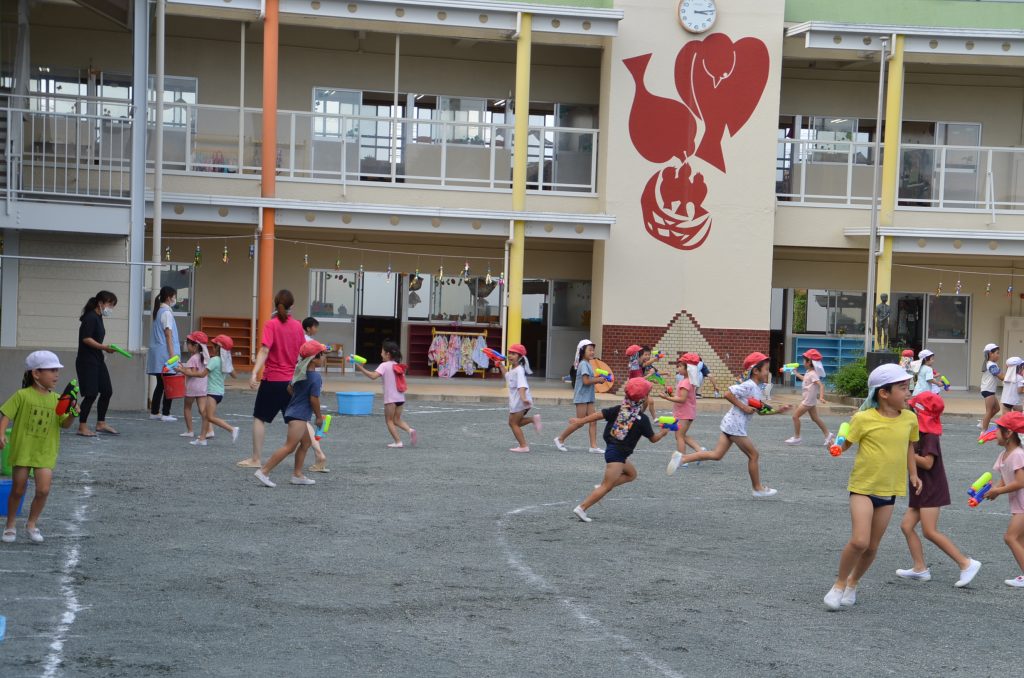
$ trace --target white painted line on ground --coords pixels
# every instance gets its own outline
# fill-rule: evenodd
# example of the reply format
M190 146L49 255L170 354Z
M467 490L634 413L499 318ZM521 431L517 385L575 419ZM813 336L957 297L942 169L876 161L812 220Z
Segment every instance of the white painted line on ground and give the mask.
M64 603L64 610L53 634L48 653L44 663L43 678L51 678L57 675L62 666L64 644L77 615L83 608L79 603L75 589L73 576L80 562L80 549L78 541L81 534L80 527L85 520L85 516L92 493L91 485L85 484L82 489L78 504L73 512L70 523L69 545L67 549L60 579L60 590ZM91 479L86 471L83 475L87 484Z
M556 502L525 506L506 512L496 523L496 540L503 550L508 564L533 587L541 592L555 596L561 606L568 610L581 625L615 641L625 650L656 671L667 678L683 678L683 675L644 652L632 641L624 636L610 630L599 620L591 615L585 606L569 597L562 595L557 588L523 562L522 556L510 546L505 536L506 524L511 517L534 510L558 506L569 506L571 502L561 501Z

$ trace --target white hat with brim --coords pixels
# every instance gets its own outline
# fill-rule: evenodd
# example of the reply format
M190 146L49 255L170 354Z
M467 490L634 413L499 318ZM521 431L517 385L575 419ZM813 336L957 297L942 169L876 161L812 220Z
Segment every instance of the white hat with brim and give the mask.
M918 357L919 359L924 360L936 354L928 349L924 349L919 352Z
M879 366L872 371L868 378L868 395L860 409L865 410L878 406L876 397L877 391L880 387L890 384L909 381L912 378L900 364L888 363Z
M64 367L60 362L58 356L52 351L36 351L31 353L27 356L25 364L27 370L45 369L60 369Z
M1000 347L996 344L994 343L990 343L985 345L984 350L986 352L991 352L991 351L999 348Z
M1007 359L1006 364L1007 367L1015 367L1024 364L1024 359L1014 356Z

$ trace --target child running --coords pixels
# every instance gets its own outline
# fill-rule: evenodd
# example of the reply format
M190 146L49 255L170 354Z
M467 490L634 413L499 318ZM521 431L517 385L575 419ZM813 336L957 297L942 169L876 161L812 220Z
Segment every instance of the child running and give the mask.
M1020 409L1021 393L1024 389L1024 378L1022 378L1021 372L1024 367L1024 360L1016 356L1007 359L1003 379L1003 386L1001 396L1001 402L1004 413Z
M402 419L401 415L405 400L406 385L405 376L406 366L401 364L402 356L398 344L392 341L384 341L380 354L383 362L372 373L359 363L354 363L357 370L371 379L382 379L385 422L388 430L394 441L388 444L388 448L403 448L399 430L409 433L411 445L415 447L418 441L417 432Z
M988 343L984 349L982 375L979 388L980 393L985 405L985 414L978 427L984 431L989 428L991 420L999 414L999 402L996 396L996 391L999 381L1003 379L1005 375L999 366L1000 352L1000 347L993 343Z
M581 419L571 419L572 423L582 425L604 419L606 423L603 436L606 444L605 458L606 467L602 482L572 511L581 522L592 522L586 511L606 496L613 488L637 480L637 469L628 459L641 437L645 437L655 444L668 433L667 428L654 432L650 419L643 413L653 384L642 378L631 378L624 387L625 397L621 405L604 409Z
M199 437L193 444L203 446L207 444L207 440L214 436L213 428L214 424L231 433L233 443L237 441L240 429L232 426L216 415L218 405L222 402L225 391L225 375L230 374L234 376L231 354L233 347L233 341L229 336L221 334L210 341L210 345L217 349L217 355L211 356L207 363L207 397L205 403L206 410L205 415L206 426L201 432Z
M667 474L672 475L679 466L688 445L696 452L706 451L693 437L689 436L688 431L696 415L696 398L695 389L687 374L689 368L698 365L700 361L699 357L693 353L685 353L677 359L677 374L674 394L667 390L661 397L673 403L673 414L678 428L675 432L676 449L671 458L667 468Z
M532 395L526 378L527 374L532 373L528 368L526 347L521 344L514 344L508 347L508 360L512 369L506 369L505 365L500 362L496 363L500 371L507 381L509 392L509 414L508 423L518 443L516 447L510 448L510 452L525 453L531 451L521 427L531 423L539 434L542 428L541 418L539 414L527 416L532 404Z
M761 386L770 380L769 357L756 351L746 357L743 364L744 374L748 377L742 383L730 386L724 394L732 406L723 417L720 426L720 435L714 450L697 452L682 456L678 461L673 457L671 464L688 464L692 462L710 460L718 461L722 459L734 443L748 458L748 472L753 488L752 493L754 498L765 498L775 496L778 491L763 484L760 477L759 460L759 453L747 433L747 426L751 418L758 410L747 403L752 399L764 402L765 396ZM792 407L787 405L771 412L777 414L786 412Z
M856 604L857 585L874 560L881 540L889 524L897 496L904 496L907 491L907 477L916 494L920 494L923 485L918 475L913 443L919 439L917 416L905 408L909 393L908 383L911 377L897 364L884 364L873 370L868 377L868 396L850 422L850 429L842 450L854 444L859 445L848 485L851 520L851 538L842 550L836 581L824 598L824 603L831 611Z
M924 349L919 352L918 357L920 361L920 366L918 370L916 383L914 387L912 395L915 396L923 392L930 391L937 394L941 391L942 383L935 375L933 363L935 354L928 349Z
M914 445L914 457L922 487L920 493L910 496L908 508L901 523L901 530L906 538L914 565L909 569L897 569L896 574L901 578L922 581L931 581L931 574L924 557L923 545L916 532L916 527L920 522L924 537L937 546L959 566L960 576L954 587L965 587L972 581L980 569L981 563L964 555L951 540L938 530L938 521L941 507L951 504L949 490L940 447L940 439L942 432L941 414L944 410L944 400L939 396L928 391L909 399L908 404L917 417L920 438Z
M200 417L200 437L190 442L191 445L203 446L207 444L202 434L207 429L206 412L206 407L208 388L208 373L207 364L209 360L208 346L209 340L208 335L201 331L196 331L189 334L186 338L186 349L192 355L184 366L178 363L175 368L187 377L184 404L184 420L187 430L179 436L190 438L194 437L192 414L192 408L193 402L197 405Z
M60 416L56 413L59 397L54 391L57 385L60 371L63 367L56 354L49 351L35 351L27 356L22 385L0 408L0 450L10 444L10 462L12 466L12 485L7 504L6 523L2 535L2 542L11 543L16 541L16 513L25 494L30 470L34 475L35 490L26 525L27 536L33 543L42 543L44 539L38 527L38 521L45 505L51 488L53 471L59 453L60 439L59 428L68 428L78 413L73 407ZM13 426L9 442L6 436L6 431L13 419Z
M1024 415L1016 411L1002 415L995 423L998 427L997 442L1003 449L997 458L992 470L999 472L999 480L986 495L987 500L994 500L1001 495L1008 495L1011 514L1009 525L1004 535L1004 541L1010 549L1022 574L1003 581L1006 585L1016 588L1024 588L1024 450L1021 446L1020 434L1024 433Z
M801 374L794 370L793 375L796 379L802 381L802 401L793 414L794 435L783 442L789 445L799 445L801 441L801 424L800 420L804 413L808 413L811 419L819 428L825 436L824 446L829 447L833 438L827 427L820 417L816 407L818 403L825 404L824 389L821 380L826 374L822 363L822 356L818 350L810 349L803 354L805 373Z
M607 379L603 376L595 377L593 368L589 361L594 359L595 345L588 339L583 339L578 344L573 372L574 380L574 403L576 410L576 419L582 419L595 412L595 384L606 383ZM554 439L555 446L561 451L569 451L563 441L582 426L570 424L561 434ZM597 424L594 420L588 427L589 441L590 445L589 451L593 453L604 453L604 450L597 446Z
M315 369L324 365L327 348L318 342L310 341L302 344L299 351L299 359L292 382L289 387L293 393L283 416L287 426L287 437L283 446L276 451L265 464L254 473L258 481L268 488L276 487L276 483L270 480L269 473L290 454L295 453L293 473L289 481L293 485L312 485L317 482L303 475L303 463L312 438L307 423L314 418L318 428L323 426L324 417L320 407L320 395L322 387L322 377Z
M326 473L330 471L327 467L327 458L319 442L316 437L316 432L311 423L308 423L312 449L315 457L315 463L309 467L308 471ZM315 337L319 330L320 322L314 317L311 316L304 319L301 324L303 329L305 341L315 341Z

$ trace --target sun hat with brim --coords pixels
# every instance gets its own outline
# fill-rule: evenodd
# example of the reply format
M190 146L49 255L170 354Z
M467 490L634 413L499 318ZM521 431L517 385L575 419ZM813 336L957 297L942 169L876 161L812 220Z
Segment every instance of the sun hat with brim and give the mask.
M640 352L643 348L639 345L633 344L628 347L625 352L625 356L631 356L635 354Z
M805 358L814 361L822 361L822 354L818 350L814 349L810 349L801 354Z
M1000 347L996 344L994 343L990 343L985 345L984 350L986 352L991 352L991 351L999 348Z
M1019 434L1024 433L1024 414L1015 411L1011 411L992 422L998 426Z
M689 365L696 365L700 363L700 358L696 353L688 352L681 355L677 361L685 363Z
M527 351L524 345L517 343L518 344L513 344L508 347L508 352L517 354L524 357L527 355Z
M1024 364L1024 359L1014 356L1007 359L1005 363L1007 367L1015 367Z
M935 355L934 352L927 349L922 349L918 354L918 358L922 361L930 357Z
M744 359L743 366L744 373L748 371L760 363L769 360L768 356L759 352L753 352Z
M880 387L890 384L899 383L909 381L911 377L904 368L897 364L888 363L879 366L872 371L868 378L868 395L863 404L861 405L860 410L865 410L877 407L878 403L876 397L877 391Z
M922 433L942 434L942 428L941 415L944 410L944 402L942 398L934 393L927 391L919 394L908 400L908 404L918 417L919 429Z
M626 382L624 390L626 397L634 401L640 401L645 399L650 392L652 387L652 383L644 378L638 377L634 377Z
M45 369L60 369L64 367L60 362L58 357L54 352L43 350L30 353L26 358L26 370Z
M300 347L299 352L300 358L311 358L327 350L327 347L320 343L314 340L304 342Z
M209 339L208 335L204 332L200 331L194 331L187 335L186 339L195 343L204 345L209 343Z
M227 335L221 334L213 338L212 342L229 351L233 351L234 344L233 339Z
M902 351L901 356L904 357L908 357L913 358L914 356L914 351L911 349L906 349Z

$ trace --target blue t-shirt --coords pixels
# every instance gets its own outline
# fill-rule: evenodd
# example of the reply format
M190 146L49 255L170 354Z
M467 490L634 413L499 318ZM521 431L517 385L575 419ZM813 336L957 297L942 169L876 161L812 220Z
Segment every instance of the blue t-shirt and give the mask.
M577 368L576 380L574 388L574 404L580 404L591 403L595 401L595 384L592 382L589 386L584 384L583 378L584 374L593 380L594 376L593 368L587 360L581 360Z
M305 380L297 382L293 385L293 395L285 411L285 418L298 419L310 421L314 414L310 401L310 397L319 397L322 389L322 376L317 372L309 371Z

